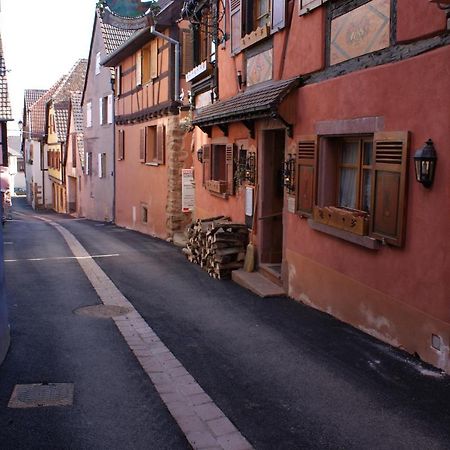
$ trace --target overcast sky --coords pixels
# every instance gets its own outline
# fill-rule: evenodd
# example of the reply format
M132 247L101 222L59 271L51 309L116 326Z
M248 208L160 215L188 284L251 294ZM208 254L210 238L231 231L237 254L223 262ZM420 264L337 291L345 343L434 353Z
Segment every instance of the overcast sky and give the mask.
M48 89L63 75L67 73L78 59L88 57L96 0L1 0L1 6L0 23L4 54L6 63L9 91L15 122L9 122L8 129L10 134L18 134L17 121L21 120L24 94L24 89Z

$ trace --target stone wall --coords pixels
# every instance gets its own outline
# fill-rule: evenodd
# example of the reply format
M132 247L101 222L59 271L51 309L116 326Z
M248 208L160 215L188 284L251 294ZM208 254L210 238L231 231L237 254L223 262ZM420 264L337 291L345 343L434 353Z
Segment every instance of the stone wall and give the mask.
M191 166L192 160L189 146L185 144L185 131L181 128L178 116L170 116L167 123L166 134L166 161L168 173L168 187L166 211L166 217L167 235L172 239L175 233L184 231L185 227L191 220L191 214L182 213L182 183L181 170Z

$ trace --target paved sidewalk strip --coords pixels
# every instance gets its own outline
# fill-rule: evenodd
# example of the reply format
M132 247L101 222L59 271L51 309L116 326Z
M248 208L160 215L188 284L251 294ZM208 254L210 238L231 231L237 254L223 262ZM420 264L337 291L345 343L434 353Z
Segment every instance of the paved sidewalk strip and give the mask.
M73 254L93 286L102 302L106 305L113 305L128 308L130 313L112 318L132 351L151 380L166 406L194 449L248 450L253 448L250 444L207 394L158 337L132 305L122 294L74 236L65 228L52 220L35 216L56 228L64 238Z

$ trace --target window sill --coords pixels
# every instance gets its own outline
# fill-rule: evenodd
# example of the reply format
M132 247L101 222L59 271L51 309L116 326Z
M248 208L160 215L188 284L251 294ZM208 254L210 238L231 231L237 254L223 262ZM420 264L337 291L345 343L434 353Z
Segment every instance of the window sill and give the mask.
M160 163L156 162L146 162L145 165L147 166L151 166L156 167L160 165Z
M336 237L360 246L373 250L377 250L381 248L381 242L375 239L368 236L363 236L352 233L341 229L335 228L331 226L316 222L312 219L308 219L307 222L310 227L314 230Z
M229 195L226 193L221 193L215 192L211 190L207 189L210 195L220 198L224 199L228 199Z

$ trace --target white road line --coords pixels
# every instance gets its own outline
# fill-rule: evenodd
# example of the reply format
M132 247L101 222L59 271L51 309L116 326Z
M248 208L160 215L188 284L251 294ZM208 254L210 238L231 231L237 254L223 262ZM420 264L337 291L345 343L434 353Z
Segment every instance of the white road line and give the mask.
M73 259L77 260L84 259L101 258L116 257L121 255L119 254L106 254L104 255L97 255L78 257L74 256L58 257L36 258L22 259L8 259L4 260L5 263L14 262L26 262L43 261L62 260Z
M193 449L249 450L253 448L250 444L170 351L122 293L88 253L75 236L60 224L48 219L34 216L45 221L57 229L64 238L101 300L104 304L121 306L129 309L130 313L113 319L132 351L151 380L166 406L182 430Z

